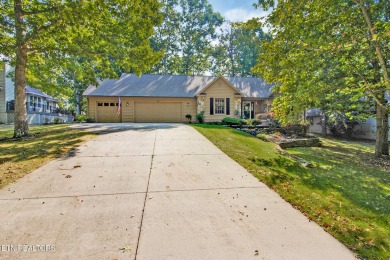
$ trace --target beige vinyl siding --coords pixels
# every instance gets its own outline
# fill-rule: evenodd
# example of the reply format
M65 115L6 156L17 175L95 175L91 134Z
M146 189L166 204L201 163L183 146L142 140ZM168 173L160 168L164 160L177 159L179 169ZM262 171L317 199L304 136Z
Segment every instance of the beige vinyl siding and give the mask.
M186 114L192 114L192 120L195 121L196 111L196 98L175 98L153 97L121 97L122 106L121 109L121 122L135 122L135 109L136 103L159 103L163 104L166 103L168 111L170 104L175 103L179 103L181 106L180 120L177 122L187 122L187 119L185 117ZM97 102L117 102L117 98L107 97L97 97L90 96L88 99L88 115L95 118L95 122L96 120ZM162 113L164 113L164 109L161 109ZM160 122L163 120L157 120ZM164 115L161 116L164 117Z
M235 96L236 97L235 93L239 93L235 89L230 86L226 81L221 78L216 80L213 84L204 91L202 92L206 94L204 107L205 109L205 122L211 122L220 121L226 117L238 117L234 115ZM213 98L214 104L216 98L225 98L225 107L224 114L215 114L215 103L214 106L214 115L210 115L210 98ZM226 115L226 98L230 98L230 115Z
M96 122L96 99L97 101L96 97L88 97L87 100L88 105L87 108L87 112L88 116L89 116L95 119Z
M121 97L122 105L122 122L134 122L134 101L131 99L127 97L123 97L122 99Z

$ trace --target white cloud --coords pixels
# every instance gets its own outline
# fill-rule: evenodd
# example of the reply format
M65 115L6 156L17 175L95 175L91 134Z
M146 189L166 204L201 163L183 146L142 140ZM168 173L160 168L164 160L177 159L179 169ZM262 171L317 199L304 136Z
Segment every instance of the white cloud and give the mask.
M268 12L257 10L248 10L241 8L236 8L228 10L224 14L226 20L233 22L244 22L250 19L257 17L263 17L267 15L269 13Z

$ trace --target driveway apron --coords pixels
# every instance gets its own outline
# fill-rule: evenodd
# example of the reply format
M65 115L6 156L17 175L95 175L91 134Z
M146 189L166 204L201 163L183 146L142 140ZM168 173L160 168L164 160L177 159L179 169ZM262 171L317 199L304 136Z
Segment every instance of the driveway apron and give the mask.
M355 259L352 253L316 224L312 222L226 155L190 126L179 124L89 124L74 127L85 128L101 133L99 137L78 147L67 155L49 163L16 182L0 190L0 259Z

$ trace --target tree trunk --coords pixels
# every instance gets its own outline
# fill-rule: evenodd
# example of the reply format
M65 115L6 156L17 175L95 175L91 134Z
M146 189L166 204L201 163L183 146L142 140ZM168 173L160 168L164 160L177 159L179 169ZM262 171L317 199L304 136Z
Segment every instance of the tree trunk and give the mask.
M27 45L25 41L25 33L23 24L22 5L21 0L14 0L15 21L16 25L15 27L16 41L16 55L15 78L15 117L14 134L14 138L19 137L26 136L30 135L29 129L27 121L26 100L26 79L27 57Z
M382 105L376 103L376 114L377 132L376 136L375 155L376 157L380 157L384 155L389 155L389 148L388 135L389 131L388 122L388 118L389 114L387 109L386 106L380 106ZM382 102L382 104L386 104L385 96L385 92L382 92L380 97L377 98Z
M82 95L81 97L80 92L78 89L75 91L75 95L76 111L76 115L81 115L82 107Z
M383 109L382 107L383 125L383 139L384 143L382 149L382 155L389 155L389 142L388 138L389 134L389 114L387 109Z
M326 115L323 111L322 119L321 119L322 135L325 136L327 135L327 124Z

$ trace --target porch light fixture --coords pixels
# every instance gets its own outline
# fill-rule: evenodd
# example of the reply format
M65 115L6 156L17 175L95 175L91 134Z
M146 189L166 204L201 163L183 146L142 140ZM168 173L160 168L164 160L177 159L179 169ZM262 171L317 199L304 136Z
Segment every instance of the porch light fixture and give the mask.
M126 106L129 106L129 102L126 102Z

